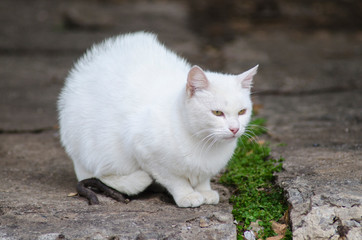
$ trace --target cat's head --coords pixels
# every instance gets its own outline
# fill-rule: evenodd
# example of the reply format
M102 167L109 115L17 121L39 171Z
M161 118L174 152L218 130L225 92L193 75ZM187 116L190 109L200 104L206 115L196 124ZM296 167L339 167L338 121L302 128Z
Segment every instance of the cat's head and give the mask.
M193 135L208 141L224 141L235 140L243 134L250 120L252 109L252 104L250 96L250 91L254 75L257 73L257 66L239 75L228 75L203 71L199 66L193 66L190 70L188 74L186 89L186 101L185 106L186 114L185 118Z

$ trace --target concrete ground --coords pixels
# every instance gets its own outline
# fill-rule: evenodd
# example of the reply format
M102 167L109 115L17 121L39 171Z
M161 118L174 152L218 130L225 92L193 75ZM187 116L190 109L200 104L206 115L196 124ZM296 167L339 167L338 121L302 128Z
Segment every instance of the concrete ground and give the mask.
M278 174L277 183L284 188L291 207L290 216L294 239L362 239L362 36L362 31L301 31L283 28L249 28L244 34L216 47L206 42L204 37L190 30L188 10L182 1L107 1L104 5L97 1L85 1L1 0L0 5L0 234L1 239L236 239L236 230L228 201L229 190L218 184L214 184L221 194L221 203L216 206L204 206L194 209L178 209L167 194L149 191L127 204L121 204L100 196L101 205L89 207L85 201L68 195L75 191L76 180L71 162L60 146L57 130L56 99L66 75L75 60L93 43L115 34L140 30L154 31L166 45L191 61L204 67L233 73L237 73L260 63L260 70L254 84L254 101L259 107L259 116L266 117L273 156L285 158L284 171Z

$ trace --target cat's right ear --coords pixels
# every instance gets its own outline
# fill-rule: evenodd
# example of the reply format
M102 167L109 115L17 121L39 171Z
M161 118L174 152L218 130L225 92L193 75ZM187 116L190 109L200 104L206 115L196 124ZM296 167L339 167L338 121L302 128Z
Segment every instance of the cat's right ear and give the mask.
M208 87L209 83L207 78L204 72L200 67L195 65L190 70L188 74L187 81L186 90L188 94L189 97L192 97L195 93L196 91L205 89Z
M258 68L259 65L256 65L256 66L237 76L237 79L241 82L242 88L249 89L249 91L252 85L253 78L257 72Z

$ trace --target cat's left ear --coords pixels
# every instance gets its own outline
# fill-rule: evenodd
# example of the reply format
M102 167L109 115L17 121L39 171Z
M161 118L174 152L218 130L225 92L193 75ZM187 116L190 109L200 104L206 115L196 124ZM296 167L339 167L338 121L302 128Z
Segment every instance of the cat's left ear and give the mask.
M187 81L186 89L189 96L190 97L192 97L195 93L195 92L199 90L203 90L207 88L209 84L209 82L204 72L200 67L195 65L190 70L188 74Z
M260 65L256 65L255 67L250 69L246 71L241 74L237 75L237 80L241 82L242 88L249 89L251 88L252 84L253 77L254 77L257 72L258 66Z

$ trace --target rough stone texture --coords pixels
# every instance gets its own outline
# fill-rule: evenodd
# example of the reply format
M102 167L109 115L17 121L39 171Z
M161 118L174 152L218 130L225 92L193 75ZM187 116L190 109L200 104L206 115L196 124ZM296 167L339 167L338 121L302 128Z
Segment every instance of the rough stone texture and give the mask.
M360 34L332 34L324 32L311 33L307 36L294 32L287 33L275 32L266 36L262 32L240 39L224 48L227 63L226 68L233 71L239 62L261 63L261 67L255 84L256 92L254 96L255 103L261 104L260 116L267 118L272 151L273 156L285 158L284 171L278 174L278 184L285 189L291 208L290 218L293 230L293 239L339 239L345 237L349 239L362 239L362 138L362 89L361 82L362 74L360 64L362 63Z
M360 90L352 90L347 92L337 93L325 93L316 95L299 97L289 96L268 96L262 97L267 114L271 131L271 139L275 141L272 147L274 156L283 156L286 160L284 164L285 171L278 174L278 183L286 190L289 202L292 207L290 218L292 222L294 239L338 239L345 236L349 239L361 239L362 235L361 223L362 219L362 153L361 144L362 140L361 109L362 96ZM270 113L272 105L280 104L281 113L276 107ZM349 229L344 235L339 229ZM272 100L274 104L269 104Z
M308 94L316 94L322 92L328 92L344 91L362 88L362 81L358 80L362 77L362 70L360 66L362 50L361 45L362 37L362 33L329 32L322 30L304 33L297 31L286 31L283 29L274 29L273 31L257 30L242 37L237 38L232 42L223 47L224 69L228 72L238 73L241 67L246 68L260 63L259 72L254 85L256 89L254 92L264 94L287 94L291 95Z
M68 70L81 53L93 43L122 32L145 30L156 32L167 45L191 61L204 67L236 73L260 63L260 70L255 80L253 100L258 106L260 116L267 118L272 155L285 157L284 171L278 174L277 183L284 188L291 207L290 217L294 239L362 239L362 164L362 80L362 32L332 32L327 30L305 31L292 30L281 26L274 28L258 28L249 23L239 23L243 29L249 29L241 36L235 36L233 41L213 47L207 39L190 30L187 9L183 1L93 1L1 0L0 6L0 239L209 239L235 239L236 229L232 222L231 207L228 203L228 190L217 184L213 185L222 193L220 205L214 206L204 206L194 209L178 209L167 194L149 191L127 204L121 204L100 196L101 204L97 206L88 206L85 201L68 195L73 192L76 181L71 162L60 147L56 126L56 99ZM210 26L217 34L221 30Z
M68 197L69 193L73 192L76 181L72 165L59 145L58 135L54 130L38 134L22 134L0 135L1 148L0 153L2 165L0 172L1 177L0 192L0 239L58 239L61 234L67 239L108 239L115 237L122 239L235 239L236 233L231 212L231 207L228 203L229 191L221 185L214 185L221 195L221 203L216 206L204 206L195 209L189 208L178 208L169 196L164 193L146 192L127 204L119 203L100 195L100 205L90 206L84 200L77 197ZM200 220L207 221L207 225L200 226Z
M260 69L255 81L254 100L259 106L260 116L265 117L269 131L268 141L271 141L272 154L276 157L282 156L285 160L284 171L278 174L277 182L286 192L291 208L290 218L293 230L293 239L339 239L345 237L349 239L362 239L362 100L362 67L362 42L361 33L316 31L305 34L295 31L284 32L277 29L273 32L265 31L257 31L241 38L237 38L231 43L224 46L222 55L225 60L224 68L229 72L237 72L240 65L251 66L260 63Z
M2 66L0 70L0 113L0 129L4 131L16 131L49 129L56 124L56 103L57 95L62 85L66 74L75 58L74 56L66 57L63 56L59 57L41 56L37 55L33 56L0 56L0 65Z

